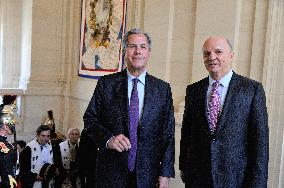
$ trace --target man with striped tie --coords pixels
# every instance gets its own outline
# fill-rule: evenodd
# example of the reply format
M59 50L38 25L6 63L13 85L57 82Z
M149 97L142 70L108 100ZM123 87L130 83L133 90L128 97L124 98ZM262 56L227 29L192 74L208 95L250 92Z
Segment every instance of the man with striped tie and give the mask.
M236 74L232 69L232 62L234 55L233 48L229 40L223 37L213 36L207 39L203 46L203 57L205 66L209 74L209 76L187 87L185 101L185 109L184 113L181 133L179 165L182 179L185 183L185 187L219 188L223 187L238 188L244 187L257 188L263 188L267 187L268 165L268 121L264 90L261 83L255 81Z

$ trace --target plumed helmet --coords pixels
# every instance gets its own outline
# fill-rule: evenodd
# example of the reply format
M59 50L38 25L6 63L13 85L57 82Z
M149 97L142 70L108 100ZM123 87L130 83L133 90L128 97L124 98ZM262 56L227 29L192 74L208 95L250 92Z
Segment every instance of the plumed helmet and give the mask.
M57 137L54 119L53 116L53 111L51 110L48 111L48 116L44 123L42 124L49 126L51 135L51 139L53 139Z
M4 126L2 125L7 125L10 129L12 132L13 134L15 131L15 126L17 122L16 108L16 104L14 103L12 104L3 106L3 108L1 112L0 119L0 127Z

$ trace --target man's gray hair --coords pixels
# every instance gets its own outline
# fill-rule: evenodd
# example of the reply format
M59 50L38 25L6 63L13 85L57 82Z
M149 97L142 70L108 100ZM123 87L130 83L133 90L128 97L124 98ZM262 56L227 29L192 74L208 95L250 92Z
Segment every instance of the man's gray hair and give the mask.
M129 35L136 34L140 34L144 35L147 39L147 41L149 49L150 51L152 48L152 41L151 37L149 33L145 32L142 30L138 28L134 28L132 29L125 33L125 34L122 41L122 46L123 54L125 54L128 43L128 39Z
M227 38L225 38L221 37L222 39L224 39L229 47L229 48L231 51L232 53L234 49L233 46L232 42ZM211 35L206 41L212 37ZM202 50L203 52L203 47ZM217 37L218 37L218 36L217 35ZM220 38L220 37L219 37L219 38Z
M233 50L233 46L230 40L228 39L226 39L226 41L231 51L233 52L234 48Z
M77 131L80 133L80 132L79 128L69 128L67 132L67 136L68 135L72 132L76 130Z

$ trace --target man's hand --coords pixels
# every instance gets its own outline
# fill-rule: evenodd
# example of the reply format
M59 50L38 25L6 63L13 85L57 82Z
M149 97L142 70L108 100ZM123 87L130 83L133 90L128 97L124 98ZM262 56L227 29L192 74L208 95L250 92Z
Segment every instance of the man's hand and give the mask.
M114 136L110 138L107 144L107 146L109 149L113 149L118 151L119 152L127 151L127 150L131 148L131 145L129 139L122 134L119 135L115 136Z
M169 186L170 178L161 176L159 176L158 181L157 187L160 188L169 188Z

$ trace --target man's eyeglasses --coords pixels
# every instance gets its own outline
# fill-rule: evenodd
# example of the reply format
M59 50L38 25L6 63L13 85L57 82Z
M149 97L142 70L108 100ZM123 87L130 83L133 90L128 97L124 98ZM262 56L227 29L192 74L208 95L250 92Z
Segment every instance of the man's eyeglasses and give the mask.
M133 49L138 50L136 49L145 50L149 50L149 49L148 45L144 44L128 44L127 47L129 49Z

